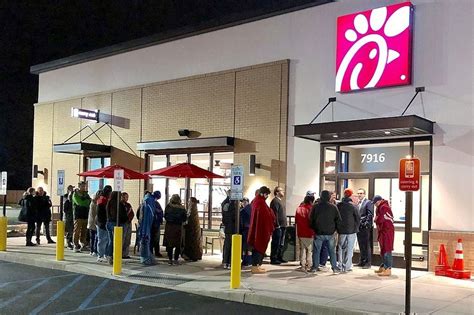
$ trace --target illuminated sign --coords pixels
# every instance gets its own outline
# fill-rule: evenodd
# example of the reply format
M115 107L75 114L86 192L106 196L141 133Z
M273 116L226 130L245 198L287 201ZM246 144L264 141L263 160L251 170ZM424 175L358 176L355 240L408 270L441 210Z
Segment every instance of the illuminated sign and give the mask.
M376 88L411 84L411 64L412 16L413 8L410 1L398 4L338 17L337 22L336 76L335 88L337 92L347 92L372 88Z
M71 108L71 117L79 118L83 119L94 120L97 122L99 122L99 117L100 111L98 110L88 110L76 108Z
M417 158L408 158L400 160L399 171L399 189L402 191L418 191L420 187L420 160Z

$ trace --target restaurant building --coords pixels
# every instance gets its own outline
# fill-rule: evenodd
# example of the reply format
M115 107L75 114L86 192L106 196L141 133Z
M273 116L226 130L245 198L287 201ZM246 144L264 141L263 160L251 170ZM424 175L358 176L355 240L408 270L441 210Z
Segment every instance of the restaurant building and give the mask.
M463 238L466 268L474 269L473 162L474 147L472 5L470 0L448 1L384 1L383 5L393 5L383 9L380 1L345 1L328 3L249 22L172 38L153 37L33 66L31 72L39 75L39 98L35 108L34 147L33 163L46 173L33 179L33 186L44 185L57 202L57 170L65 170L67 184L75 184L79 179L76 173L112 164L121 164L139 171L147 171L186 161L225 176L225 179L158 179L126 182L125 188L136 208L145 188L164 191L163 205L172 193L198 197L204 225L210 226L213 212L219 213L220 205L230 184L230 165L243 165L246 173L244 179L245 195L251 198L260 185L285 187L287 212L292 215L308 190L333 189L339 197L345 188L364 188L369 198L378 194L390 201L396 221L395 255L402 257L405 223L405 194L398 189L398 160L412 153L421 160L421 187L413 196L413 240L414 266L432 270L440 243L447 244L449 261L453 257L457 238ZM98 121L71 117L71 108L97 111ZM105 183L99 180L90 180L89 188L92 192ZM255 155L255 174L249 174L250 155Z

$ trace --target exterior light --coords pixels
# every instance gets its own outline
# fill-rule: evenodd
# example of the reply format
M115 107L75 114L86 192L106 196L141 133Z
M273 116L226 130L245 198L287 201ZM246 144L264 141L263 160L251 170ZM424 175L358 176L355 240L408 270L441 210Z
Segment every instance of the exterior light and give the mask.
M252 154L249 157L249 176L255 176L256 167L257 168L261 168L261 164L260 163L256 163L256 155Z
M333 138L338 138L338 135L333 135Z
M390 135L392 133L390 131L386 131L384 132L386 135Z

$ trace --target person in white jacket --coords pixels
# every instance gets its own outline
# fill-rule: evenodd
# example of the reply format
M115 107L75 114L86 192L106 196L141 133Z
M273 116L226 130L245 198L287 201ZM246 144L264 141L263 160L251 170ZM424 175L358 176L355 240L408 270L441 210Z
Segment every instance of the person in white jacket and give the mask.
M97 200L98 200L100 196L102 191L98 190L91 201L89 210L88 219L87 229L89 230L90 236L90 255L93 256L97 256L97 241L98 243L97 234Z

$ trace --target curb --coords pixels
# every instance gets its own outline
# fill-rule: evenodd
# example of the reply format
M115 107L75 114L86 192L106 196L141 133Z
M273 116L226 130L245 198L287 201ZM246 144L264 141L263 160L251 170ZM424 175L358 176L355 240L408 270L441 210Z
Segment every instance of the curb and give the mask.
M25 257L21 254L10 252L0 252L0 260L4 260L15 263L51 269L83 274L116 280L124 282L175 290L177 291L230 301L262 306L303 313L308 314L349 315L376 314L376 313L354 310L350 310L305 302L282 298L274 297L257 293L245 288L235 290L215 291L207 291L184 287L180 287L170 286L127 277L132 274L129 270L123 270L123 274L119 276L114 276L110 273L105 273L96 269L82 268L81 263L64 261L60 262L50 259Z

